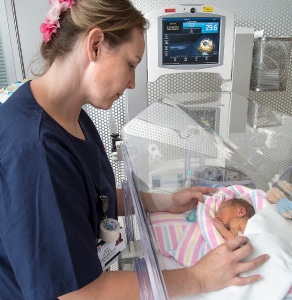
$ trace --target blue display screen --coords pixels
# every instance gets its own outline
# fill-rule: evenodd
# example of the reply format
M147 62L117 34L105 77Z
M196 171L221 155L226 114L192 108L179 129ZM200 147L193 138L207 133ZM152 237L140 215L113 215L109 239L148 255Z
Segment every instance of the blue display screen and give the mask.
M219 27L219 22L183 22L182 25L182 29L185 30L189 29L200 28L202 34L203 33L218 33Z
M221 17L192 17L188 18L180 17L162 17L162 65L182 65L205 64L219 64L219 59L220 27L221 21Z

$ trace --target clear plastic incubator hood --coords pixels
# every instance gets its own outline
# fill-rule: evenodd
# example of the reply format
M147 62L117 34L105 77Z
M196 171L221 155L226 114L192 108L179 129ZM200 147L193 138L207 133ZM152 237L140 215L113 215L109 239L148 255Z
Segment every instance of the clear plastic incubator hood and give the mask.
M168 194L192 185L223 186L239 185L252 189L259 189L266 191L281 180L292 183L292 171L292 139L290 131L292 127L292 117L284 115L269 108L230 92L214 92L210 93L190 93L165 95L158 101L151 104L137 116L123 127L122 136L123 143L122 148L125 165L127 180L123 185L126 205L126 223L131 232L132 208L134 208L143 247L143 256L136 258L135 265L141 288L141 297L145 299L168 299L167 293L160 270L183 266L172 258L161 255L154 232L151 216L146 210L143 194ZM128 241L135 238L128 235Z

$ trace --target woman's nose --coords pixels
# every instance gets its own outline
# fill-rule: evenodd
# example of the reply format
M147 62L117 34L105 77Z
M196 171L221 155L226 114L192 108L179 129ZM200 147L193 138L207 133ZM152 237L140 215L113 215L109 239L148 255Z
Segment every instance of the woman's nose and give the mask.
M130 78L130 80L129 80L127 88L130 89L134 89L135 87L135 74L133 74Z

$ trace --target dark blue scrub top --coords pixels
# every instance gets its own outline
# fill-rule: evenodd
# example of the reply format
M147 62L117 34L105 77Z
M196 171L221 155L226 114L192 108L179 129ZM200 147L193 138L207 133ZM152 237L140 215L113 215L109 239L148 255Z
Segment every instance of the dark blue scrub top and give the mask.
M116 192L114 175L99 135L93 123L84 111L80 112L79 122L86 137L86 142L71 135L57 123L37 104L30 90L30 82L26 82L0 108L0 300L30 299L35 300L57 299L56 297L80 288L97 278L103 272L97 255L95 241L98 234L98 225L103 215L97 203L98 194L110 196L111 201L107 216L117 218Z

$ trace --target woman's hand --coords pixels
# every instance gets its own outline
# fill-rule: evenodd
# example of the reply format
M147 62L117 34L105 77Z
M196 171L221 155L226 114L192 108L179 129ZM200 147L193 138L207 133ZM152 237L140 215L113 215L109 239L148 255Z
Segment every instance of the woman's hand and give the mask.
M247 237L239 236L219 246L211 251L201 259L199 261L195 266L189 268L189 271L193 272L195 277L194 281L200 285L200 292L206 292L215 291L230 286L241 286L253 283L261 279L261 276L257 274L245 277L241 277L240 274L253 270L261 265L269 259L269 256L265 254L251 260L242 262L242 260L252 253L252 247Z
M171 204L167 210L167 212L174 213L182 213L186 211L192 210L193 208L197 206L198 201L202 202L203 204L204 200L203 194L204 195L209 195L216 192L218 190L215 188L213 188L205 186L192 186L192 187L184 189L181 190L173 193L171 199Z

